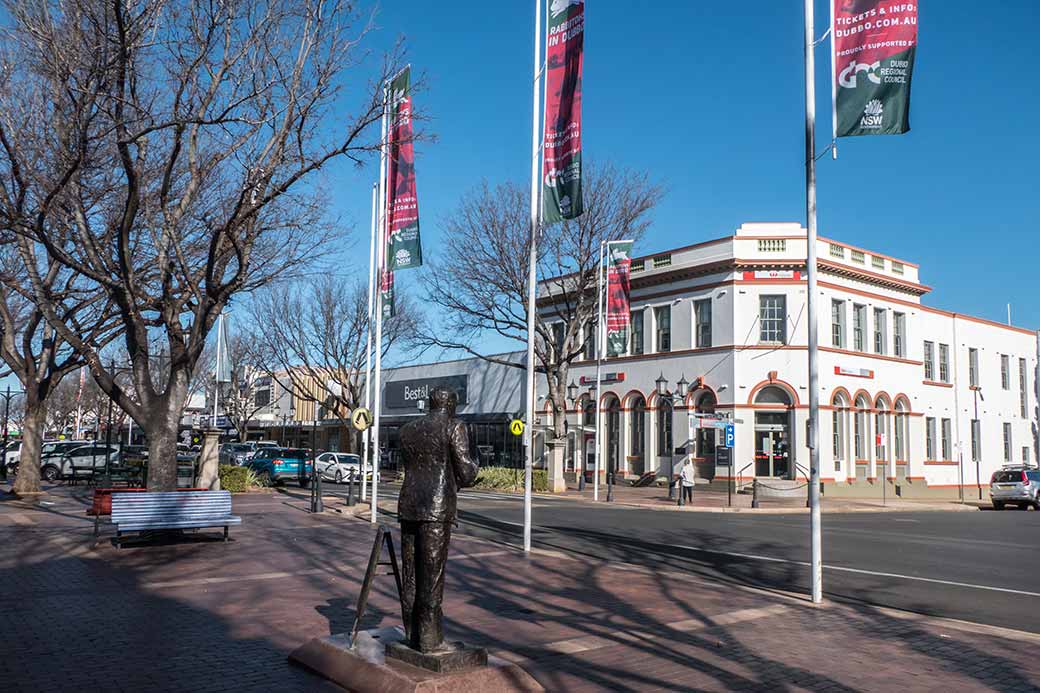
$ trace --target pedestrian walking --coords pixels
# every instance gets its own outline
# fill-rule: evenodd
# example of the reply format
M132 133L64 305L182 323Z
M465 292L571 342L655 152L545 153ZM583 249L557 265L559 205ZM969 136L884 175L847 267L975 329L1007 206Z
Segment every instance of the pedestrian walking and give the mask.
M681 487L681 505L688 502L692 504L695 481L695 468L691 459L687 457L681 469L679 482Z

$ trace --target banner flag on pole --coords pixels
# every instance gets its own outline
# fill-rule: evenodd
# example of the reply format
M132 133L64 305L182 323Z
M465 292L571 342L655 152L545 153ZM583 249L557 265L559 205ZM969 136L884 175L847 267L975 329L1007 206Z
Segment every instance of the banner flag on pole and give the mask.
M387 270L383 270L380 285L380 306L384 320L393 317L396 313L394 299L394 272Z
M232 382L232 370L229 352L227 334L224 324L224 317L222 313L219 317L217 341L217 359L215 371L215 381L218 383L228 383Z
M888 0L833 0L833 36L835 92L833 102L837 137L902 134L910 130L909 115L911 84L918 34L918 8L915 2L892 2Z
M401 270L422 266L422 253L419 226L412 119L412 102L410 94L410 66L406 68L391 80L390 87L388 148L387 194L388 259L386 265L389 270Z
M606 325L607 357L624 355L627 351L630 316L630 283L632 242L615 242L607 245L608 261L607 278Z
M549 8L546 59L546 82L543 151L543 221L548 224L578 217L583 213L581 155L581 85L583 66L584 0L547 0Z

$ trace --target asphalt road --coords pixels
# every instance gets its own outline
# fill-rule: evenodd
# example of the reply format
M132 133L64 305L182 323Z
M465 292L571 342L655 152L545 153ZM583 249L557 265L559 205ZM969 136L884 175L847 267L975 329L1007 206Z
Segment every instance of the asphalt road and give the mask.
M1002 512L905 512L823 514L824 592L829 599L858 601L940 616L1040 633L1040 512L1011 510ZM734 582L790 592L809 592L809 515L671 512L535 497L533 545L657 568L692 572L716 581L721 591ZM517 544L522 538L523 507L519 496L466 491L459 500L461 531Z

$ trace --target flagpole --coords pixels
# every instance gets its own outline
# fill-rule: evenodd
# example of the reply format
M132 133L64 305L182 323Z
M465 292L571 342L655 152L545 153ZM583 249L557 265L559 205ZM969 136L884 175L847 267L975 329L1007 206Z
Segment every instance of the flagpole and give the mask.
M604 259L604 251L605 241L600 241L599 262L597 274L597 294L596 353L596 387L595 410L595 424L596 428L594 442L595 446L594 461L594 501L599 501L599 483L601 464L601 395L601 374L603 326L602 286Z
M378 187L379 204L378 217L378 241L376 245L376 274L377 298L375 311L376 325L375 350L375 373L372 436L374 440L373 448L371 500L371 523L375 524L377 520L378 483L380 459L380 442L379 435L382 399L381 386L381 360L383 303L382 298L383 270L386 241L385 227L386 221L386 181L387 153L386 149L387 129L387 105L389 82L385 82L383 93L383 107L380 148L380 175Z
M365 381L365 408L371 410L371 392L372 388L371 379L373 303L373 294L375 283L375 262L378 212L378 183L373 183L372 190L370 260L368 283L368 297L366 339ZM366 500L368 483L367 472L370 460L371 426L363 432L363 451L361 472L361 501Z
M540 156L540 119L539 106L541 71L541 5L543 0L535 0L532 129L530 217L530 236L527 309L528 335L526 371L526 394L525 463L523 548L526 553L531 550L531 516L535 403L535 340L536 318L537 262L537 239L539 227Z
M832 137L831 146L832 160L837 160L838 154L836 142L837 140L837 120L836 105L837 87L836 56L835 47L836 43L835 28L835 0L830 0L829 4L830 12L830 22L829 26L830 40L830 60L831 70L830 74L831 92L831 111Z
M213 416L211 424L212 429L217 427L217 417L219 394L219 386L221 350L223 323L223 313L220 313L218 317L217 342L214 375L214 395Z
M807 250L807 313L809 388L809 422L810 476L809 485L811 544L811 590L813 603L820 603L822 599L822 542L820 500L819 436L818 349L817 300L817 262L815 124L814 1L804 0L805 103L806 113L805 137L806 175Z

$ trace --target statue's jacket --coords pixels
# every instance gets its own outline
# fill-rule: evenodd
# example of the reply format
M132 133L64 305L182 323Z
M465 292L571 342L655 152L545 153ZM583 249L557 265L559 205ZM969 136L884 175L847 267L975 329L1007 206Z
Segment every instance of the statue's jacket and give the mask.
M470 453L465 423L448 416L447 412L432 413L405 425L400 431L401 458L404 462L404 481L399 495L398 512L399 520L418 522L455 522L457 514L457 490L473 485L478 472L478 464Z

